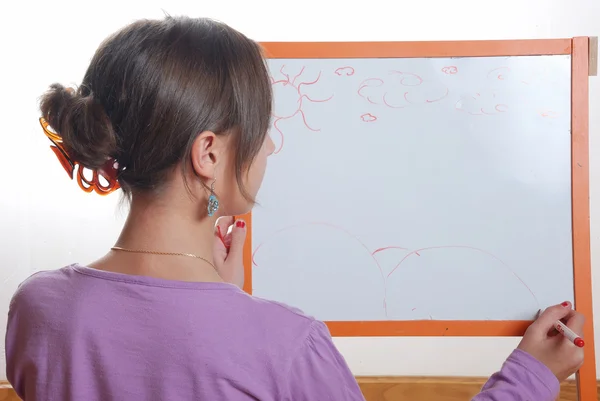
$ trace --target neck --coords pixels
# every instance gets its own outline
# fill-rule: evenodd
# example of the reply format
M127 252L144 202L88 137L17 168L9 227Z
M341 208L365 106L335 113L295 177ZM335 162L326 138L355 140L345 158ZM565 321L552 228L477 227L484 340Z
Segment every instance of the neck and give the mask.
M177 201L176 197L164 197L162 201L155 198L134 195L128 217L115 246L128 250L152 252L183 253L196 255L201 258L117 251L112 251L99 261L94 263L92 267L129 274L152 276L160 278L184 281L222 281L213 266L214 221L206 216L198 216L197 207L186 197Z
M213 232L214 222L207 217L199 218L191 211L183 205L152 203L143 198L135 198L132 202L129 215L116 245L125 248L132 248L163 252L178 252L189 253L200 256L212 261Z

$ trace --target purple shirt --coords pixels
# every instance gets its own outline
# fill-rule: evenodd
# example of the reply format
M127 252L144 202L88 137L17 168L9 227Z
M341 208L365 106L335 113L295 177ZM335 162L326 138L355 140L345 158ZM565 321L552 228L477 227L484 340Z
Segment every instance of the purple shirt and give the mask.
M364 400L356 381L344 360L333 344L325 324L287 306L250 296L233 285L223 283L183 282L105 272L73 264L59 270L36 273L19 287L10 305L6 342L7 376L19 396L26 400L97 401L126 400L131 401L172 400L351 401ZM515 351L508 359L501 371L493 376L474 401L554 400L558 394L559 382L546 367L525 352Z

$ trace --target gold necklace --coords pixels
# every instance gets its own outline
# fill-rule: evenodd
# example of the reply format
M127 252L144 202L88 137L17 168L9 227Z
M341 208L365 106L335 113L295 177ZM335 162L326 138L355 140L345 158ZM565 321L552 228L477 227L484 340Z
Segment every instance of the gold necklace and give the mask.
M186 253L164 252L153 251L141 250L133 250L115 246L111 248L111 250L135 253L139 253L152 254L168 256L182 256L195 258L200 259L204 261L209 264L216 270L215 265L205 258L197 255Z

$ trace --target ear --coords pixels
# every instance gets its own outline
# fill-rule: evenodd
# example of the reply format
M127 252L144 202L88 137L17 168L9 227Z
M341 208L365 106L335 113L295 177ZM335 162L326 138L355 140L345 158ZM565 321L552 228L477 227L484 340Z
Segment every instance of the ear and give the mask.
M194 141L191 151L191 160L193 168L197 176L207 179L213 179L216 173L215 168L221 157L219 142L217 137L212 131L203 131Z

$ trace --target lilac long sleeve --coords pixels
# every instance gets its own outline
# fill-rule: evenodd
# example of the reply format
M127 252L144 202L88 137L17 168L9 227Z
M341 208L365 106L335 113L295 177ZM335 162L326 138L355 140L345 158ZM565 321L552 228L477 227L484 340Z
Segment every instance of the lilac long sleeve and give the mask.
M503 365L501 370L490 377L480 392L472 401L554 401L558 397L560 388L559 382L552 372L544 365L536 359L527 353L517 348L507 359Z
M316 400L323 401L363 401L364 398L354 376L351 372L344 359L334 345L327 327L321 322L315 321L312 325L308 336L304 342L300 352L291 365L289 382L291 388L285 401L312 401Z
M315 321L308 337L298 356L292 365L289 382L291 386L288 400L300 401L317 400L331 400L358 401L364 399L354 377L343 358L335 347L326 326L322 323ZM548 368L524 351L517 349L507 358L500 371L491 376L478 395L474 397L471 401L553 401L557 398L559 391L559 383L557 379Z

